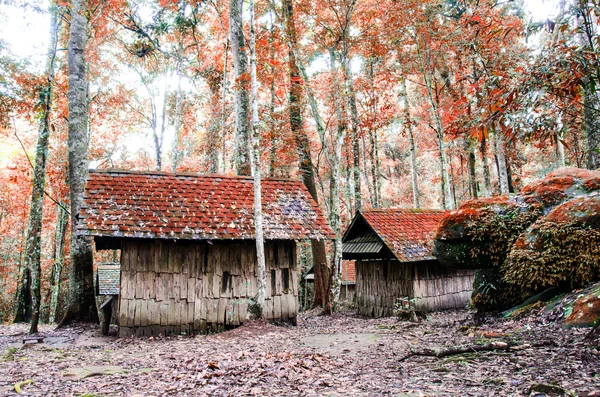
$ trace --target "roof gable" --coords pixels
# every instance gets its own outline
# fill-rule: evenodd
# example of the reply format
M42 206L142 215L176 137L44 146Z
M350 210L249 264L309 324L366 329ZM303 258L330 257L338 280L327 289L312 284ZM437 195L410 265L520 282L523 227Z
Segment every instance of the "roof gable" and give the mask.
M398 260L404 262L431 260L435 259L432 253L433 247L433 238L440 222L444 215L445 211L435 210L405 209L379 209L358 212L355 218L344 236L344 247L349 247L355 243L361 244L364 239L365 230L359 230L360 226L365 224L370 228L370 232L375 233Z
M79 215L78 234L90 236L202 240L207 239L254 239L254 206L253 180L249 177L231 177L208 175L131 172L111 170L90 172L84 196L84 203ZM266 239L330 239L334 236L320 210L300 181L266 178L262 182L264 233Z

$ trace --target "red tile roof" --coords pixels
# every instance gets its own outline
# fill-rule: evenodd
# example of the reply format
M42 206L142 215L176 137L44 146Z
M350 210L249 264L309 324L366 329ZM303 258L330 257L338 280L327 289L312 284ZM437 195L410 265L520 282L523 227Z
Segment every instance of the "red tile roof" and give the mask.
M397 258L400 261L434 260L436 258L432 255L433 245L433 240L439 224L446 212L438 210L404 209L382 209L362 211L360 213L370 226Z
M156 172L138 172L111 170L91 171L87 183L77 234L95 236L176 239L254 239L253 180L249 177L233 177L187 174L172 174ZM332 239L334 235L318 207L300 181L277 179L263 179L262 184L264 234L266 239Z

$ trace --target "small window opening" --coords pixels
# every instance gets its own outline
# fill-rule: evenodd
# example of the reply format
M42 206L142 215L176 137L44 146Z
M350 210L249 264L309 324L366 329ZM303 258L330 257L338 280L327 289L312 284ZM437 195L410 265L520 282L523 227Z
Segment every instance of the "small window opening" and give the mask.
M290 280L289 268L284 268L281 273L282 275L282 279L283 293L286 293L286 295L289 291L290 284Z
M271 293L272 295L276 295L276 270L271 270Z
M228 271L224 271L223 273L222 280L222 292L225 293L230 289L231 285L230 279L231 277L230 273Z

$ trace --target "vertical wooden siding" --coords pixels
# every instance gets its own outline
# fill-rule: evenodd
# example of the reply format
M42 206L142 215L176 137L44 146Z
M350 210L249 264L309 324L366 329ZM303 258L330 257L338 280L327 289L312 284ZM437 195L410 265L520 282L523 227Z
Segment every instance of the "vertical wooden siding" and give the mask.
M256 280L255 275L256 255L254 242L216 242L212 244L153 241L125 241L122 246L120 311L119 320L121 337L133 334L148 335L189 333L203 333L240 325L248 318L248 302L256 293ZM297 284L295 243L291 241L268 241L265 245L267 269L267 288L264 314L267 319L280 319L286 321L294 321L297 314ZM283 291L282 269L289 269L289 290ZM274 283L271 279L272 270L275 276ZM223 276L229 278L224 285Z
M381 261L356 261L356 297L359 313L363 315L375 317L392 316L396 299L405 297L414 298L415 305L418 310L429 311L463 307L468 303L472 289L473 271L455 271L444 268L436 261L409 263L401 263L397 261L383 260Z

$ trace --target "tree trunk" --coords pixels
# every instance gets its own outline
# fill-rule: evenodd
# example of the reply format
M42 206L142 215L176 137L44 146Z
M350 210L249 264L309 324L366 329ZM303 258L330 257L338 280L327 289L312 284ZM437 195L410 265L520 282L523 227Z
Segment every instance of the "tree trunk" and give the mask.
M490 197L492 194L491 178L488 160L488 153L487 140L485 136L483 136L481 142L480 151L483 167L484 185L484 189L485 197Z
M221 110L221 149L222 153L220 166L218 168L221 173L225 173L227 161L226 160L226 110L227 88L227 73L229 42L227 38L224 51L224 64L222 78L222 87Z
M339 186L342 170L342 150L346 133L346 121L344 118L341 100L342 90L338 81L337 75L336 60L334 50L330 50L330 63L334 94L334 103L337 120L336 132L333 143L334 146L329 159L331 167L330 188L330 224L335 234L331 280L331 305L324 309L329 313L336 309L339 298L341 275L342 245L341 214L341 207ZM323 140L323 145L328 144Z
M269 49L269 55L271 76L270 87L270 99L269 114L270 150L269 155L270 159L269 172L269 177L274 177L276 168L276 158L278 145L278 141L275 126L275 100L276 96L275 85L276 71L274 65L275 60L274 33L273 15L270 12L270 26Z
M57 205L58 211L58 218L54 236L53 265L50 282L51 284L51 291L49 313L49 323L55 323L61 289L61 282L64 260L64 245L66 232L68 223L69 215L65 208L62 206L65 205L61 202Z
M509 194L509 188L507 170L507 165L505 152L506 148L505 147L504 138L500 132L496 132L496 136L495 145L497 160L498 175L500 190L500 194Z
M452 209L450 189L445 146L443 135L444 135L443 127L439 113L434 93L428 64L428 60L423 60L423 57L417 49L421 66L421 69L427 89L430 105L432 118L434 122L436 135L437 135L440 166L441 187L442 204L444 209Z
M235 77L234 92L234 97L235 129L236 127L235 137L234 162L237 175L250 175L250 167L247 148L248 148L249 122L249 101L248 86L250 82L248 71L248 61L243 29L243 0L230 0L230 29Z
M219 167L219 146L221 138L219 134L221 128L220 124L222 121L219 116L220 111L221 79L220 73L213 69L208 69L206 76L207 84L210 91L211 105L211 118L209 122L208 133L206 144L206 172L213 174L218 173Z
M476 158L472 143L470 139L465 139L465 143L467 154L467 160L468 182L470 197L474 199L478 197L477 185L476 174Z
M351 127L352 149L353 155L352 172L354 187L354 193L353 197L354 205L354 211L360 210L361 206L361 188L360 165L359 129L359 124L360 124L356 102L356 96L353 84L353 80L352 73L350 69L350 61L348 57L347 49L345 49L341 64L343 70L343 74L345 87L345 96L348 101L347 111L349 112ZM346 38L344 35L344 47Z
M262 318L265 301L266 287L266 271L264 245L262 203L261 193L260 136L258 110L258 100L256 66L256 44L254 14L254 0L250 0L250 31L251 73L252 122L251 127L252 134L249 140L249 155L252 169L254 192L254 213L255 235L257 254L257 295L256 299L255 312L258 318Z
M406 79L402 75L400 83L400 97L403 103L404 122L404 126L408 136L409 142L410 158L411 180L413 203L413 208L420 208L419 192L418 185L418 171L416 149L413 130L413 123L410 114L410 110L406 85Z
M74 321L98 323L98 315L94 292L92 243L90 237L77 236L77 228L78 216L83 200L83 195L88 174L89 162L88 111L85 57L85 49L87 38L87 20L84 14L86 2L82 0L72 0L70 35L68 49L69 87L68 91L69 103L69 118L68 129L70 201L71 209L70 289L69 304L64 317L58 327L64 326Z
M43 209L46 169L46 163L48 152L50 128L50 116L52 100L52 88L54 76L58 28L56 7L51 3L50 8L50 42L47 55L46 70L46 84L40 91L41 117L38 133L31 200L26 240L24 272L30 272L30 284L23 282L23 286L29 285L31 289L30 293L31 301L31 323L29 333L37 333L40 315L41 297L41 266L40 262L41 250L41 238L43 215ZM18 301L18 309L15 320L25 320L24 316L28 313L22 310L26 302ZM27 293L20 296L25 298Z
M304 86L305 81L297 64L295 53L296 35L292 0L283 0L283 9L285 17L285 29L289 47L288 58L290 81L289 101L290 127L296 143L298 152L300 173L304 184L315 202L319 203L309 139L304 127L302 114L303 110ZM325 244L323 240L312 240L311 245L313 261L313 267L315 282L313 307L324 307L328 306L327 292L329 288L329 274Z
M182 78L181 65L182 59L181 61L182 54L179 52L178 57L176 71L178 81L177 85L174 124L175 135L173 141L172 150L171 171L175 174L182 157L182 152L180 148L181 140L181 131L183 124L183 94L181 84ZM217 116L213 118L218 120ZM218 157L217 159L217 165L218 163Z

